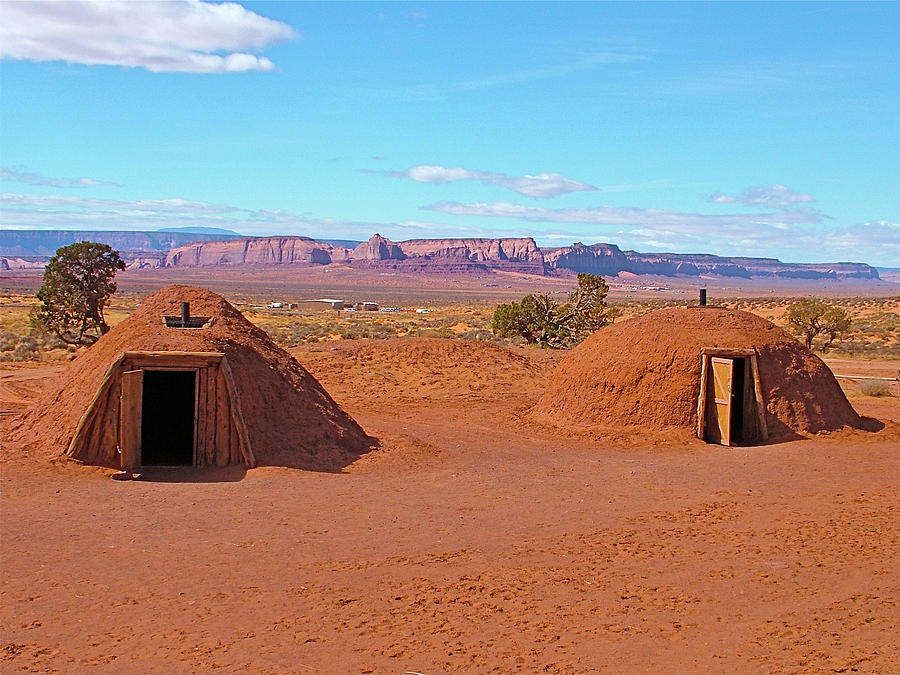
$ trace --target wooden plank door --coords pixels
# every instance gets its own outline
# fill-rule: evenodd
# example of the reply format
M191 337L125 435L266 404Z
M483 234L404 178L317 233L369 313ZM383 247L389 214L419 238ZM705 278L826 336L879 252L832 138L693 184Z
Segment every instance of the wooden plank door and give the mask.
M707 394L707 440L711 442L726 445L731 445L731 421L734 360L729 358L711 357L708 371Z
M122 372L121 385L119 431L119 437L121 456L121 467L124 472L137 472L141 464L142 408L143 380L143 370L138 370Z

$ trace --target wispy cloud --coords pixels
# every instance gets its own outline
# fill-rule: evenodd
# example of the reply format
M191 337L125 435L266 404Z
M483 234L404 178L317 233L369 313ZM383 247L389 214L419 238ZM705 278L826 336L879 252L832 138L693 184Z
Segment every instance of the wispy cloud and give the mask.
M883 260L883 266L900 267L900 223L883 220L875 220L836 229L820 238L810 238L798 244L812 247L814 251L821 247L826 251L834 251L834 260L851 261L858 256L868 256L864 259Z
M728 256L779 257L787 261L824 262L852 261L891 266L900 266L900 224L885 219L844 226L832 226L830 217L812 208L791 208L761 213L737 214L703 214L639 208L606 207L553 209L504 203L467 203L441 202L422 209L459 216L489 217L529 223L533 226L515 225L506 230L506 236L533 236L544 245L562 245L578 240L592 243L601 241L640 251L664 251L682 253L711 253ZM489 232L497 230L482 222L471 227Z
M83 211L88 210L100 210L118 213L131 213L152 212L223 214L240 210L233 207L177 198L156 200L130 200L87 198L70 195L40 195L5 193L0 195L0 206L22 207L39 209L56 208L66 208Z
M443 201L435 204L421 207L422 209L457 215L510 218L539 222L642 226L668 226L688 229L730 226L743 227L754 224L763 224L776 226L803 223L812 224L821 223L829 217L814 209L808 208L792 209L769 213L745 214L700 214L631 207L611 207L605 206L578 208L552 208L526 206L504 202L467 204Z
M274 69L270 59L254 54L274 43L296 37L297 33L288 25L259 15L233 2L215 3L196 0L144 0L140 2L113 2L101 0L44 0L40 2L0 2L0 57L19 60L42 61L63 61L82 64L139 67L155 72L220 73Z
M411 179L422 183L439 184L460 181L476 181L486 184L500 186L532 198L547 198L578 191L594 191L598 189L591 185L575 181L559 173L547 172L534 175L527 174L520 177L489 171L467 169L460 167L449 168L438 165L418 165L403 171L384 171L374 172L394 177Z
M188 200L179 198L131 200L84 198L73 195L40 195L5 193L0 195L0 228L104 230L153 230L166 227L214 227L234 230L248 235L297 234L325 236L340 232L342 236L368 238L374 232L385 228L383 223L358 222L331 218L318 218L277 209L253 210L235 206Z
M84 177L76 178L68 178L50 177L31 172L22 171L17 168L0 167L0 180L49 187L74 187L121 186L117 183Z
M800 203L808 203L816 201L810 194L799 193L784 185L778 184L749 187L737 195L729 195L719 192L711 195L710 200L715 203L736 203L767 208L788 208Z
M793 209L768 213L712 215L634 208L552 209L504 204L456 204L447 202L424 208L447 214L480 216L473 222L440 223L417 219L398 222L355 221L293 213L278 209L253 210L225 204L194 201L179 198L131 200L84 198L74 195L0 194L0 228L98 230L154 230L167 227L213 227L229 229L248 235L298 235L365 240L375 231L396 240L412 238L531 236L544 245L566 245L579 240L588 243L604 241L640 251L703 252L723 255L776 256L788 261L859 261L888 266L900 266L900 224L882 219L843 227L824 225L825 216L812 209ZM487 221L487 217L499 218L500 226Z
M604 51L587 54L563 63L527 68L462 80L415 85L404 88L404 95L410 98L429 100L440 100L448 95L462 93L503 86L513 85L562 77L575 73L609 65L630 63L643 60L645 56L626 52Z

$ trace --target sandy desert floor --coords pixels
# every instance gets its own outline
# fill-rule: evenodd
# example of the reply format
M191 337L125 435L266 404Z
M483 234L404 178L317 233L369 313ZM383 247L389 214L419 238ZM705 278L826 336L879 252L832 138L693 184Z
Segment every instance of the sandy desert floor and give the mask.
M214 267L131 270L119 274L116 279L120 293L143 295L173 283L202 286L233 299L301 301L305 299L327 297L358 301L371 300L384 305L426 303L430 305L496 303L519 299L527 293L568 294L575 286L574 276L550 277L498 271L481 274L424 274L358 269L343 265L248 265L237 267ZM802 297L810 294L828 298L890 297L900 295L900 283L890 274L883 280L844 279L840 280L704 277L673 277L623 273L608 279L611 300L695 300L700 288L708 288L711 303L716 298L757 297ZM42 283L41 270L13 270L0 273L0 293L35 293Z
M537 350L486 347L457 354L449 340L345 341L292 352L382 446L334 475L270 468L241 471L153 473L129 483L110 481L106 470L40 461L4 446L2 458L1 672L163 673L730 672L900 672L900 399L864 397L847 381L846 390L858 411L886 422L880 433L855 431L751 448L719 448L696 442L603 442L573 433L565 438L528 422L522 414L538 397L558 355ZM3 409L20 409L61 366L3 368ZM835 371L895 376L897 362L833 364Z

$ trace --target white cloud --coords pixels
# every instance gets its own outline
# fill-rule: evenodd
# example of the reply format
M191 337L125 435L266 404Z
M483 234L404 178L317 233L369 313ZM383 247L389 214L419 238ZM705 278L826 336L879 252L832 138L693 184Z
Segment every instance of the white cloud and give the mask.
M91 210L115 213L148 213L159 212L172 213L223 214L240 210L233 207L193 201L178 198L158 200L128 200L87 198L70 195L41 195L4 193L0 195L0 206L8 206L40 209L53 208L66 208L80 211Z
M784 208L793 206L799 203L808 203L816 201L811 195L796 192L784 185L775 184L767 185L753 186L736 195L727 195L720 192L711 195L710 200L716 203L737 203L768 208Z
M449 168L438 165L418 165L403 171L392 171L378 172L394 177L407 178L423 183L439 184L451 182L470 180L503 187L532 198L547 198L578 191L596 191L596 187L570 179L559 173L549 172L519 177L501 173L478 170L471 170L460 167Z
M0 167L0 180L35 185L53 187L78 187L119 186L119 184L113 182L84 177L78 178L68 178L48 177L35 173L22 171L17 167L12 168Z
M900 223L891 222L886 220L875 220L840 228L828 233L820 240L811 239L802 243L812 247L822 246L826 251L834 251L835 260L847 261L864 252L874 260L883 260L882 266L900 267Z
M463 204L451 202L441 202L422 209L454 215L527 221L536 226L511 228L505 236L533 236L540 242L551 242L556 245L576 240L617 244L623 249L685 253L711 253L726 256L778 257L785 261L828 262L848 261L895 267L900 265L900 224L880 220L840 227L828 225L829 217L812 208L794 208L762 213L715 215L637 208L604 207L554 209L519 205L502 202ZM483 222L477 227L492 231ZM570 224L560 231L556 224Z
M259 15L233 2L217 4L198 0L143 0L139 2L92 0L46 0L38 2L0 2L0 57L19 60L42 61L61 61L91 65L108 65L145 68L154 72L221 73L274 69L274 64L269 59L253 53L280 41L296 37L296 32L288 25Z
M129 200L86 198L70 195L40 195L0 193L0 229L137 230L153 230L172 227L213 227L233 230L249 235L296 234L324 237L344 236L368 239L374 231L386 230L383 224L314 217L296 214L281 210L254 210L228 205L194 201L178 198Z
M460 204L444 203L430 207L445 214L481 216L482 221L449 223L412 220L397 222L350 221L337 218L325 218L275 209L252 210L230 205L195 201L178 198L137 200L82 198L76 195L0 194L0 229L141 230L197 226L230 229L248 235L303 235L319 238L368 239L375 231L393 239L459 237L531 237L546 245L567 245L574 241L614 243L625 249L687 253L710 253L729 256L777 257L787 261L854 261L900 268L900 223L880 220L840 227L822 225L823 215L811 209L747 215L709 215L633 208L551 209L504 204ZM486 216L500 218L500 225L485 220Z
M685 232L718 226L744 228L754 225L765 225L776 227L801 223L821 223L827 216L811 208L793 209L770 213L748 214L727 214L723 215L683 213L663 210L627 207L552 208L524 206L505 202L464 204L446 201L420 208L455 215L513 218L536 222L575 223L584 224L645 226L658 227L662 226L675 227Z

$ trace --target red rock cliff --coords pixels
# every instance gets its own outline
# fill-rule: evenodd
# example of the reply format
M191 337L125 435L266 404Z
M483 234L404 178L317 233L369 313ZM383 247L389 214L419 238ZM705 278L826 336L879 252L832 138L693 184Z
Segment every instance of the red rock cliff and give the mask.
M406 256L399 245L387 239L376 233L366 242L356 247L353 251L352 256L354 260L367 260L371 261L392 260L404 260Z
M334 262L348 262L352 256L348 249L316 241L306 237L260 237L214 242L199 242L179 247L170 251L167 255L165 265L169 267L184 266L202 266L232 264L328 264Z

